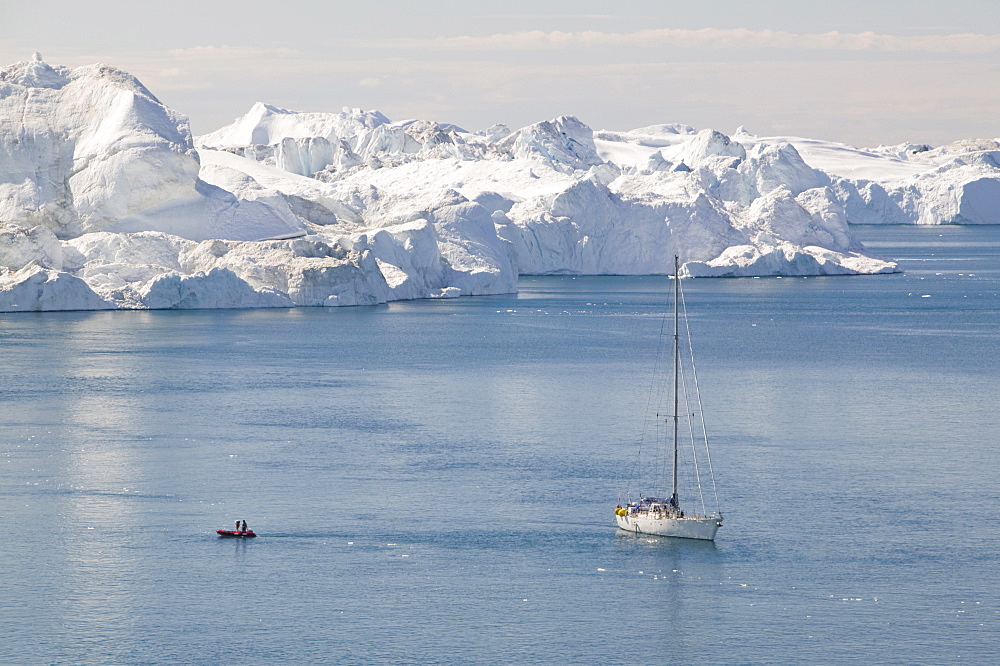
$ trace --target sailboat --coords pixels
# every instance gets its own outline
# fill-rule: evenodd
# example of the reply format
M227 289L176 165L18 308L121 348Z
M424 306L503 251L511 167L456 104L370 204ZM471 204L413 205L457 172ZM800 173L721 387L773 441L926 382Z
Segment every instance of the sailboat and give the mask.
M665 496L667 478L658 479L656 496L641 495L634 502L627 490L624 505L620 496L615 511L617 525L620 529L640 534L707 540L713 540L723 521L708 448L707 430L701 418L701 437L694 436L693 409L701 415L701 402L694 366L693 355L679 275L679 258L675 255L674 262L672 412L662 419L667 431L672 431L670 494ZM695 497L687 498L683 507L679 493L679 432L682 419L688 423L691 436L691 463ZM715 497L715 511L709 511L705 504L701 465L698 461L700 455L705 457L707 471ZM681 335L680 322L683 311L690 358L689 363L682 363L680 343ZM641 455L635 464L638 471L644 465ZM665 477L666 465L660 465ZM701 439L700 453L696 439ZM657 414L657 421L663 415Z

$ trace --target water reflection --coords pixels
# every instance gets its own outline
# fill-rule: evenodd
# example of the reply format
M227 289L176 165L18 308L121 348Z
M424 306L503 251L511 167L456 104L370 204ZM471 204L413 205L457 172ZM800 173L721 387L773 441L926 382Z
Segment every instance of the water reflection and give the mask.
M622 588L619 593L631 598L635 606L626 617L637 629L647 625L652 630L644 640L657 640L664 662L677 660L686 661L699 652L699 646L706 638L706 629L711 626L714 612L697 601L716 593L724 582L723 559L715 542L709 541L639 535L618 530L615 540L615 549L620 562L627 563L629 569L620 572Z
M130 633L143 584L137 562L137 552L146 523L142 487L148 476L142 448L146 407L141 377L147 373L140 354L132 353L135 341L126 327L105 312L62 319L62 352L58 359L66 386L59 396L59 422L66 432L65 453L61 456L63 487L62 531L74 546L64 550L65 564L61 569L64 595L63 620L72 639L105 651ZM141 327L150 322L148 313L136 313L131 322Z

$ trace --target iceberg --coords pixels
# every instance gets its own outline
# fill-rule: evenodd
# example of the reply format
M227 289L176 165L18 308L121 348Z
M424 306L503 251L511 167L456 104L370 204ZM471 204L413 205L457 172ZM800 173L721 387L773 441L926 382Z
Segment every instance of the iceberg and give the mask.
M965 139L935 148L924 144L904 144L871 148L857 148L843 144L795 137L774 137L760 138L747 133L738 140L747 145L782 141L795 145L807 163L829 175L832 187L852 224L907 224L930 225L953 224L1000 224L1000 141L993 139Z
M851 233L851 223L1000 224L1000 143L971 140L936 148L918 144L865 148L796 137L759 137L741 127L733 134L666 123L627 131L598 130L569 114L514 130L501 124L476 133L448 123L414 119L393 121L377 111L299 112L259 102L230 125L196 138L185 116L165 106L131 74L102 64L71 69L50 65L38 55L0 71L0 311L55 309L317 307L382 303L394 300L512 293L521 274L666 274L679 254L687 276L856 275L899 271L896 263L870 254Z
M39 225L47 227L64 239L102 230L134 231L155 230L193 237L234 237L246 239L300 230L298 222L273 210L250 206L246 211L229 193L208 186L199 179L200 166L186 117L168 108L129 73L101 64L72 69L49 65L36 53L31 60L0 69L0 115L4 129L0 131L0 221L24 227Z

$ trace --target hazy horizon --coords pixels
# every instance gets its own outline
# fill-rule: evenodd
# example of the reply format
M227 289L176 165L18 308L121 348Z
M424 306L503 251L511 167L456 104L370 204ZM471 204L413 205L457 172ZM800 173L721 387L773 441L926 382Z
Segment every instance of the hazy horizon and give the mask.
M445 2L386 3L373 10L358 6L295 1L276 5L262 1L203 3L179 0L169 5L131 5L127 13L107 0L80 4L44 1L0 8L0 67L28 59L37 51L50 63L74 67L101 61L132 72L166 104L189 116L194 134L208 133L244 114L257 101L301 111L338 111L345 106L379 110L392 119L423 118L478 130L499 122L515 128L561 115L574 115L595 129L625 130L660 123L679 123L731 133L740 125L759 135L792 135L840 141L859 146L911 142L938 145L963 138L1000 136L994 110L1000 100L1000 36L982 28L1000 25L1000 6L958 0L945 6L930 2L836 2L808 8L786 0L753 4L732 2L665 7L662 2L633 1L625 12L610 13L594 2L507 3L502 9L456 8Z

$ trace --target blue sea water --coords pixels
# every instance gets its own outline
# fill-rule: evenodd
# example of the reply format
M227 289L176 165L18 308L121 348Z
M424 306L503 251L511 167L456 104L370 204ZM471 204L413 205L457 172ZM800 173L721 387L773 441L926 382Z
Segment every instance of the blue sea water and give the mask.
M899 261L905 274L868 277L690 280L685 287L725 524L714 543L640 537L616 531L612 511L635 453L651 353L671 286L663 277L524 277L517 295L401 303L344 309L0 314L0 662L7 663L943 663L995 663L1000 657L1000 575L998 567L1000 488L1000 229L993 227L858 227L855 232L876 252ZM262 535L251 542L216 538L238 518Z

